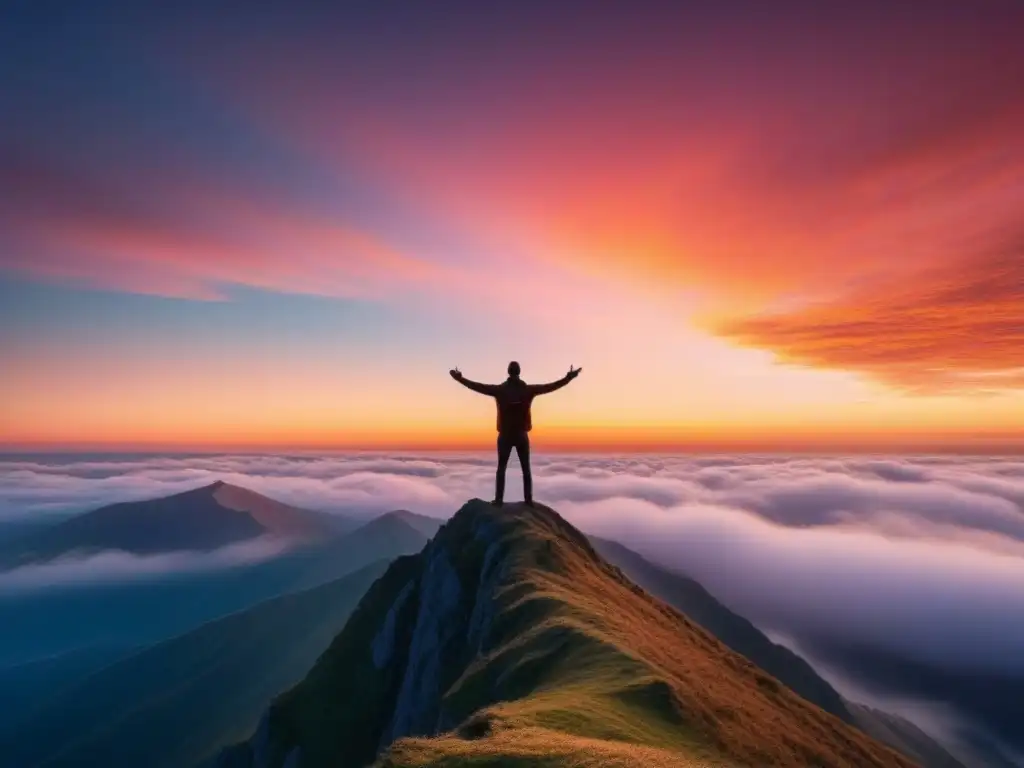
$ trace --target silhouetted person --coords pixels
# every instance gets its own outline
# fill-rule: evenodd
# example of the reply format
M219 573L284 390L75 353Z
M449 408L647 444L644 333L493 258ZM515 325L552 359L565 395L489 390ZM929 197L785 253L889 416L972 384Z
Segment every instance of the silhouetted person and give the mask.
M525 503L533 505L528 433L532 428L530 408L534 397L560 389L578 376L582 369L570 369L569 374L557 381L540 385L527 385L520 377L520 365L514 361L508 365L508 377L503 383L494 385L478 383L465 379L457 367L449 373L457 381L472 390L495 398L497 407L498 461L494 504L500 506L503 502L506 468L513 448L515 448L522 468Z

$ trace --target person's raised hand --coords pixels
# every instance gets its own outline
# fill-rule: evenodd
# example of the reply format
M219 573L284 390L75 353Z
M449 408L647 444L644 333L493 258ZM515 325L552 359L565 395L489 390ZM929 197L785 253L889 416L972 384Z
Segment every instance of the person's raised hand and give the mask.
M457 367L449 371L452 378L458 380L462 378L462 375L459 369Z
M570 378L574 378L578 376L582 369L580 368L574 369L572 365L570 365L569 376Z

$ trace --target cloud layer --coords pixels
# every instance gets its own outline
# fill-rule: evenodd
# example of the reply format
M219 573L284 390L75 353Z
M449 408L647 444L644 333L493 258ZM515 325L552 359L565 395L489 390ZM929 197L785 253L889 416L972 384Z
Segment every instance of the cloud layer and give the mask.
M1024 575L1024 462L1012 459L787 457L551 456L536 460L537 494L587 532L618 539L648 556L693 575L725 602L766 629L799 639L801 635L862 644L948 667L1024 672ZM466 454L400 455L363 454L338 456L245 456L97 458L73 461L9 460L0 464L0 521L17 522L54 518L114 501L165 495L221 479L248 487L293 505L363 517L400 507L446 517L470 497L490 498L493 480L492 457ZM198 564L118 560L105 555L90 566L120 573ZM52 577L44 570L16 576L35 583ZM510 487L515 494L519 484L513 466Z
M194 574L250 565L278 557L290 547L287 541L266 537L226 546L209 552L184 551L152 555L141 555L120 551L105 551L82 557L70 556L39 564L25 565L0 574L0 598L6 595L18 595L41 589L58 588L88 589L93 586L124 582L154 581L182 574Z

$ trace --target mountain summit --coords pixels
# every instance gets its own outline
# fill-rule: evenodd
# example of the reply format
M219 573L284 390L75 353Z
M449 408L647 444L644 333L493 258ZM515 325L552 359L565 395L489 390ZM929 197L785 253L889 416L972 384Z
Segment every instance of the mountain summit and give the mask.
M585 536L548 508L510 505L500 509L473 499L445 524L419 555L400 557L368 591L343 629L301 684L276 699L249 741L224 751L218 762L224 768L317 768L329 766L443 766L468 764L666 766L729 765L822 766L910 766L912 762L804 699L711 636L683 614L643 591L597 553Z
M329 515L289 506L244 488L218 481L209 485L169 496L139 501L116 503L76 516L18 542L18 550L6 565L50 559L71 552L119 550L140 554L150 554L180 550L208 550L265 535L271 535L297 539L313 539L338 533L338 522Z

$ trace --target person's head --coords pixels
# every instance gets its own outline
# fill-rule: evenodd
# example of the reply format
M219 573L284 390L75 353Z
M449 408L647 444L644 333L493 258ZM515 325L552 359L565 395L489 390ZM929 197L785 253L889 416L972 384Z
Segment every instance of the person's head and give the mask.
M519 363L515 361L509 363L507 370L509 375L510 376L516 378L520 376L521 369Z

